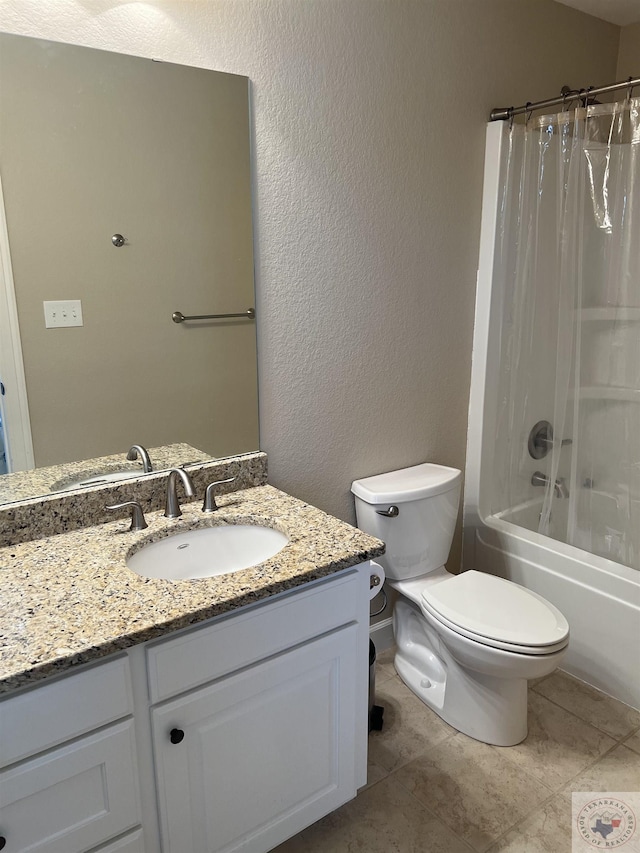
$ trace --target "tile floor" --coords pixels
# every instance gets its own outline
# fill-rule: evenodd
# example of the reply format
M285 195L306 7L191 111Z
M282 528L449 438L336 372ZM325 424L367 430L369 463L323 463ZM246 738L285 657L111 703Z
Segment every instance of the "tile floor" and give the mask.
M368 783L355 799L275 849L281 853L492 853L571 853L571 791L640 791L640 713L559 671L531 685L529 693L529 733L524 743L506 749L483 744L453 730L411 693L394 672L392 650L378 656L376 675L376 701L385 707L383 731L370 734Z

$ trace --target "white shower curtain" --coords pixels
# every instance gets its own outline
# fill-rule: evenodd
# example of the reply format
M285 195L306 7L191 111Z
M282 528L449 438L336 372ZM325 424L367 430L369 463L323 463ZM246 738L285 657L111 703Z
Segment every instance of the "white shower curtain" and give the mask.
M636 568L640 568L640 97L613 104L597 105L534 119L510 127L502 165L502 191L496 245L495 286L503 296L498 422L492 511L516 510L518 521L551 537ZM528 439L532 426L547 420L554 430L547 454L535 460L530 454Z

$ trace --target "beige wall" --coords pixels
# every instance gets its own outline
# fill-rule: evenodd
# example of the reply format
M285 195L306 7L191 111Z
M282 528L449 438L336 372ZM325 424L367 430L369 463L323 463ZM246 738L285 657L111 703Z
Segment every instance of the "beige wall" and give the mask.
M35 459L39 466L123 452L136 442L150 447L183 441L215 457L252 450L258 447L258 426L255 324L245 320L177 325L170 320L175 309L190 314L240 312L254 305L248 83L244 77L16 36L0 35L0 146L4 194L24 358ZM42 302L65 299L82 300L83 327L46 330ZM110 238L115 233L125 234L127 245L115 249Z
M255 146L255 210L261 446L269 455L270 481L346 520L355 520L349 486L354 478L430 460L460 467L464 466L481 198L485 124L490 108L544 98L563 86L615 78L619 29L549 0L203 0L140 3L49 1L44 15L39 0L5 0L0 9L0 28L246 74L252 81Z
M621 81L629 77L640 78L640 22L621 28L618 61L616 79ZM640 96L640 92L634 90L634 97Z

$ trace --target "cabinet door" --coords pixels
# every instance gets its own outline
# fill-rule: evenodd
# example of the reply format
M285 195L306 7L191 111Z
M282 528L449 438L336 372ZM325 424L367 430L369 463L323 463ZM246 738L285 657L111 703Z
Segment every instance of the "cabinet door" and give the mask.
M133 721L128 720L24 762L0 773L0 835L6 838L6 853L25 851L43 853L81 853L140 823L138 786L135 768L135 746L133 734Z
M142 828L140 828L119 838L115 841L105 846L100 845L100 848L95 848L88 853L145 853L146 849Z
M359 722L356 718L357 652L358 626L351 625L247 669L153 710L152 719L164 853L228 853L242 848L243 853L263 853L355 796L355 747Z

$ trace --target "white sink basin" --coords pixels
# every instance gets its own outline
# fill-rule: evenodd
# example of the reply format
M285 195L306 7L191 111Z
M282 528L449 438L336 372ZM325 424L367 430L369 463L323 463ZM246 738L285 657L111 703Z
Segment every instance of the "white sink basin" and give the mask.
M286 535L271 528L250 524L236 524L201 528L168 536L161 540L144 546L126 559L127 567L143 577L181 580L210 577L227 574L259 564L281 551L290 540Z

